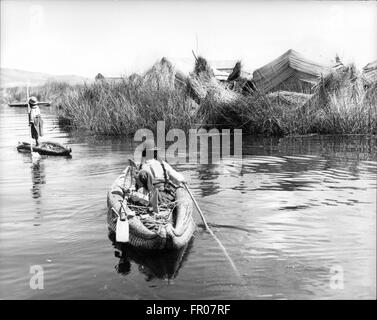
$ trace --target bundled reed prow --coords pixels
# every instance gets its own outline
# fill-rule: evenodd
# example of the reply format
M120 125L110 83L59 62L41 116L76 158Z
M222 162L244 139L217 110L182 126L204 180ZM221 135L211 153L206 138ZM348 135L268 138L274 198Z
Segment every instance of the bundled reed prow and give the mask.
M194 74L198 76L201 76L214 77L214 73L212 69L206 59L200 56L198 57L197 57L194 68Z
M232 103L237 100L242 98L240 94L230 89L224 84L219 81L215 78L213 70L205 58L201 57L197 57L195 65L194 70L190 75L188 79L188 83L189 91L195 101L199 104L205 100L212 100L216 104L223 104Z

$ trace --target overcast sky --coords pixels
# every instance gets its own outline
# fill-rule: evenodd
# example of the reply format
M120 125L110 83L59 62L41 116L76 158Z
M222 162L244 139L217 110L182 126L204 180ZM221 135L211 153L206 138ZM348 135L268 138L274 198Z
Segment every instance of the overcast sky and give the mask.
M128 74L142 71L163 56L172 57L192 57L191 50L198 46L198 53L211 60L242 59L247 68L252 69L259 67L291 48L318 62L328 62L338 53L345 62L354 62L360 67L377 58L377 2L319 2L271 1L267 2L247 1L147 1L143 2L121 1L36 1L1 1L1 67L13 68L57 74L74 74L91 77L100 72L109 75Z

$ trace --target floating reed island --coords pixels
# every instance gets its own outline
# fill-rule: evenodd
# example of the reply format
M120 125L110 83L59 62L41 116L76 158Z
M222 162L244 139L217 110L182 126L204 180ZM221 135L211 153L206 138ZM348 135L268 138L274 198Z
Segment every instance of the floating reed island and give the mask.
M203 57L196 57L191 72L183 72L173 63L164 57L142 75L135 74L121 78L106 78L99 74L94 82L73 86L65 83L49 82L42 86L32 88L31 94L42 100L53 101L61 125L88 130L96 134L111 135L131 135L141 128L156 129L157 121L164 120L166 129L179 128L186 131L191 128L240 128L245 133L271 135L342 134L377 134L377 76L372 64L364 72L357 70L354 65L343 65L338 57L334 66L325 68L306 59L292 49L265 66L253 72L253 77L247 77L240 61L236 63L230 74L220 79L218 71ZM7 95L12 100L21 100L23 88L10 88Z

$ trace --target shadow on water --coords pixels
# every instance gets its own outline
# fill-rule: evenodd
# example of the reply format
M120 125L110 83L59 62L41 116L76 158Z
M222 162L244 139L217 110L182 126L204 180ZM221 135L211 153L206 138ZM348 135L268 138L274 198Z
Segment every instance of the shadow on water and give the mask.
M142 250L135 248L128 244L122 244L115 241L115 234L109 230L108 237L115 249L114 256L119 259L119 261L115 268L119 274L126 276L131 272L132 264L136 264L140 273L144 275L147 282L156 279L165 279L170 280L175 279L178 275L179 271L183 266L187 259L193 246L193 237L186 246L178 250L158 251Z

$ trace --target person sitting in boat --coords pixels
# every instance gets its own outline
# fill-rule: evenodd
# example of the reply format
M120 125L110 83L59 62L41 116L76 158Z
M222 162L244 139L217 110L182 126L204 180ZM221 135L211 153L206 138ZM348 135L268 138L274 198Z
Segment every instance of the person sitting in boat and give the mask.
M29 119L29 126L31 126L31 134L32 138L36 140L36 146L40 145L39 144L38 138L43 135L43 121L41 117L41 114L40 109L38 105L38 101L36 97L30 97L29 101L28 102L30 106Z
M181 184L186 182L184 176L172 168L169 164L158 157L158 150L154 145L150 146L147 142L142 154L142 161L139 168L140 170L136 176L136 188L142 188L148 192L150 196L150 202L155 212L159 212L158 206L162 203L169 203L175 200L175 190L182 185Z

